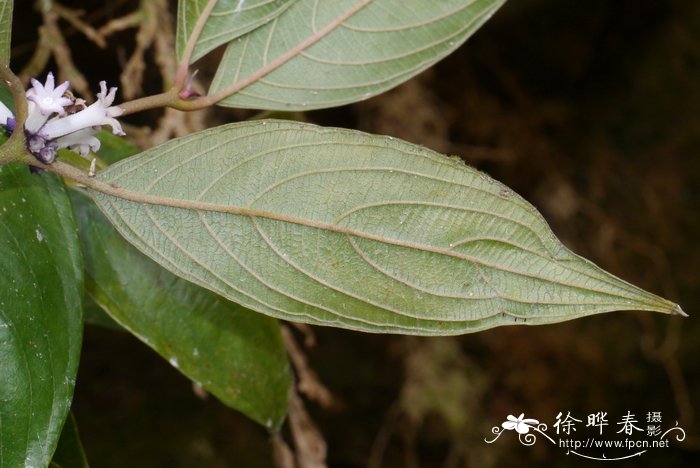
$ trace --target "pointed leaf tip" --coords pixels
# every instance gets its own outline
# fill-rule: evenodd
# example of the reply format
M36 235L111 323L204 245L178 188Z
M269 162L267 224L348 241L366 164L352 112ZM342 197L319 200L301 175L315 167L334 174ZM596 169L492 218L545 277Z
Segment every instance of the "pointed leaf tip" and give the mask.
M679 315L683 317L689 317L689 314L688 314L682 310L682 309L679 304L675 304L675 305L671 311L671 314L674 315Z

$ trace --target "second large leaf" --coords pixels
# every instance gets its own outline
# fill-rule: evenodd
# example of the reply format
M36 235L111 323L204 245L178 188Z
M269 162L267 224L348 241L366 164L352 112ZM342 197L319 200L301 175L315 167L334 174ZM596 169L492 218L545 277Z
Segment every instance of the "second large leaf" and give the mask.
M473 34L506 0L337 0L333 1L297 0L283 13L267 24L237 39L229 44L211 86L210 94L234 87L239 91L218 104L227 106L264 109L303 110L336 106L368 98L402 83L452 52Z
M137 247L169 270L254 310L282 319L368 331L431 335L467 333L510 323L544 324L620 309L636 309L673 313L681 310L674 304L620 280L566 249L553 235L538 211L503 185L456 160L398 140L351 131L283 121L258 121L224 126L175 140L113 165L98 176L120 197L92 192L97 202L120 232Z

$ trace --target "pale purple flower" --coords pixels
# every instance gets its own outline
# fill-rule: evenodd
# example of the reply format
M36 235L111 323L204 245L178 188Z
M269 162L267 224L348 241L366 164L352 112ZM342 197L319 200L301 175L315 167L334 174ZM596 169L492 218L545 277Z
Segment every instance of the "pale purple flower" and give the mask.
M113 87L108 90L105 81L100 82L100 91L97 95L97 101L87 107L83 106L85 101L64 95L70 86L67 81L56 87L53 74L48 72L45 84L32 78L32 87L25 92L28 102L28 116L24 126L28 150L40 161L50 165L55 159L60 148L67 148L78 153L82 156L87 156L90 151L97 151L100 147L100 142L95 136L102 125L109 125L115 135L124 135L121 124L115 119L124 112L119 106L112 106L118 88ZM0 124L8 131L14 131L15 115L0 101Z
M51 164L55 159L57 154L55 146L47 143L40 135L30 135L27 139L27 146L29 150L37 159L46 164Z
M524 413L521 413L517 418L512 415L507 415L507 421L502 423L502 427L507 430L511 430L515 429L519 434L528 434L530 427L536 427L539 423L539 421L534 419L524 419Z
M60 118L55 118L46 123L40 130L41 135L48 140L53 140L87 128L96 127L103 125L108 125L112 127L112 133L119 135L125 135L119 122L115 118L123 113L122 109L116 106L111 106L114 100L117 88L113 87L107 92L105 81L100 81L101 92L97 94L98 100L86 108L76 113Z
M71 84L67 81L56 87L53 74L50 71L47 76L46 82L43 86L38 80L31 78L32 86L26 93L27 99L37 105L42 114L47 115L54 113L61 115L65 114L64 107L72 104L72 100L64 95Z
M73 101L64 95L70 84L67 80L56 88L53 75L50 71L47 76L46 83L42 85L38 80L32 78L32 87L26 93L28 101L28 116L25 125L25 129L29 132L33 133L38 131L46 122L52 114L65 115L65 111L64 107L72 105Z
M118 88L108 89L104 81L100 81L100 91L95 102L88 107L84 107L82 99L63 96L69 85L67 81L56 88L53 75L49 72L44 85L33 79L32 86L27 92L29 112L24 128L27 138L27 148L40 161L49 165L56 159L57 151L62 148L67 148L85 157L92 151L100 150L100 142L95 136L102 125L109 125L115 135L125 135L121 125L116 118L124 112L120 107L112 106ZM14 121L14 116L8 109L5 114L0 107L0 123L9 129Z

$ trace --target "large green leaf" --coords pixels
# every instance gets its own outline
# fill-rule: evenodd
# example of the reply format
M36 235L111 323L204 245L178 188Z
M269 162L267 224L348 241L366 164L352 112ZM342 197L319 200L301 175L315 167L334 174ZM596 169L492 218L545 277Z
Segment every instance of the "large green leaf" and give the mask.
M252 83L218 104L226 106L278 110L303 110L336 106L368 98L394 87L422 71L455 50L503 4L506 0L444 0L438 1L412 0L339 0L335 1L297 0L284 14L262 27L229 44L211 86L210 94L234 85L241 86Z
M502 184L452 158L394 139L340 129L330 129L287 121L258 121L219 127L173 141L116 164L97 176L111 189L132 200L92 193L111 221L127 239L157 262L179 275L259 312L290 320L369 331L433 335L466 333L501 325L521 323L536 324L551 323L618 309L642 309L669 313L681 311L674 304L624 282L567 250L554 236L536 209Z
M73 191L72 196L79 224L86 265L86 292L115 320L164 357L181 372L216 396L227 405L238 410L271 429L277 429L285 418L291 381L290 370L277 321L246 310L168 272L130 246L107 221L96 206L86 195Z
M218 0L197 41L191 61L196 60L217 47L233 40L275 18L291 5L295 0ZM177 25L177 53L178 59L182 57L182 53L198 19L210 0L179 0L178 4Z
M0 0L0 63L9 64L10 58L11 35L12 27L13 5L13 0Z
M82 290L82 264L72 209L62 182L51 174L31 175L27 167L14 165L0 167L0 467L46 466L55 448L70 406L78 365L82 334L81 300Z

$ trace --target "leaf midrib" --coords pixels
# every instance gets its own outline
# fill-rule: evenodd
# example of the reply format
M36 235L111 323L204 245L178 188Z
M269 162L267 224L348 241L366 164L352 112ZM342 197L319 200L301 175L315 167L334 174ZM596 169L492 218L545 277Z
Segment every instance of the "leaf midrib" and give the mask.
M670 308L661 307L645 298L641 298L636 290L631 288L627 291L633 296L626 296L569 283L559 280L542 277L532 273L512 269L447 249L420 244L382 236L321 221L308 219L286 214L252 208L233 206L195 200L185 200L135 192L105 184L110 190L102 190L105 194L138 203L190 210L220 213L243 216L253 219L260 218L283 222L373 241L410 249L448 256L473 263L481 266L572 288L628 299L633 299L637 302L646 304L653 310L667 313ZM620 288L621 285L571 268L553 258L538 254L540 256L555 263L562 268Z
M131 195L123 197L132 200L180 208L229 213L239 215L267 218L273 220L289 222L315 228L324 229L328 226L338 227L334 225L287 215L279 215L287 218L281 218L275 213L267 211L213 204L199 201L201 197L219 181L242 165L264 155L280 151L280 146L262 152L256 153L238 162L218 176L197 196L195 201L191 200L175 200L171 198L164 198L148 194L143 200L138 200L133 197L143 195L119 188ZM618 283L604 276L594 276L589 273L572 268L559 262L553 255L545 256L539 252L534 252L539 256L555 263L562 268L601 282L620 289L625 289L634 297L639 297L639 289L624 282ZM493 196L492 192L472 184L436 177L395 167L376 167L372 168L334 168L334 170L386 170L416 176L429 178L475 190ZM158 182L162 180L169 174L177 170L187 163L194 161L218 148L223 147L239 139L227 139L227 140L207 149L206 151L198 152L166 170L148 184L144 191L151 191ZM160 154L150 158L144 158L143 162L133 165L125 171L115 175L111 180L112 183L117 182L125 176L153 162L155 158L162 156L193 141L177 143ZM338 144L338 141L328 140L307 142L284 146L283 149L298 148L328 144ZM510 271L510 273L585 290L590 290L590 288L576 286L567 283L554 281L518 271ZM343 144L348 145L381 148L381 145L365 142L360 143L344 141ZM340 231L333 229L328 229L337 232L362 238L368 238L356 230ZM499 266L494 266L469 257L458 257L464 260L471 261L485 266L505 270ZM531 228L527 228L542 244L547 252L546 242L535 232ZM451 164L446 158L439 158L432 161L442 164ZM268 133L270 129L253 132L252 136ZM417 244L400 246L422 250ZM379 236L379 239L370 239L388 243L389 239ZM529 212L534 209L526 205L520 207ZM264 191L270 190L281 182L277 182ZM521 223L509 218L503 218L510 222ZM406 152L411 155L425 157L412 152ZM492 216L500 216L496 213L486 212ZM594 290L592 291L600 292L611 295L609 292ZM318 130L306 129L318 134ZM617 296L629 299L631 296ZM198 141L206 135L194 140ZM410 201L397 201L401 202L410 203ZM424 201L418 201L415 203L424 203Z
M243 79L232 84L213 94L209 94L208 98L216 102L231 96L250 85L282 66L329 34L351 17L375 0L360 0L353 7L344 12L334 19L327 23L324 28L308 37L271 62L264 65ZM273 23L272 30L273 31L278 18L275 18ZM211 88L217 85L212 83ZM267 48L264 53L267 54Z
M150 209L147 209L147 215L156 228L173 243L175 247L197 264L206 270L222 283L255 302L283 314L283 316L305 317L315 323L316 319L313 315L302 313L293 313L262 301L239 288L228 280L216 273L211 271L178 242L171 234L164 230L153 216ZM276 292L293 300L325 311L342 320L349 320L367 325L384 327L388 324L346 315L337 310L328 308L321 304L315 303L283 290L260 277L237 259L233 258L237 263L262 284ZM172 263L170 258L157 251L151 251L152 247L124 217L112 201L108 201L118 216L131 232L141 240L151 253L172 266L184 277L196 283L202 279L184 270ZM445 318L437 319L426 319L399 311L380 306L384 310L396 313L407 318L417 318L434 322L441 322L448 321L458 323L464 322L464 320L450 320ZM504 310L479 318L479 321L493 319L500 315L508 316L515 320L527 320L531 318L519 316ZM431 328L413 327L407 326L401 328L404 332L427 331ZM550 319L564 319L566 314L546 315ZM256 308L254 304L240 302L250 308ZM201 212L198 212L199 218L203 220ZM324 321L322 323L327 325L332 322ZM213 235L214 239L219 242L217 236ZM605 306L607 304L596 304ZM364 303L367 300L361 299ZM339 292L344 292L333 288ZM364 328L355 328L361 330Z

